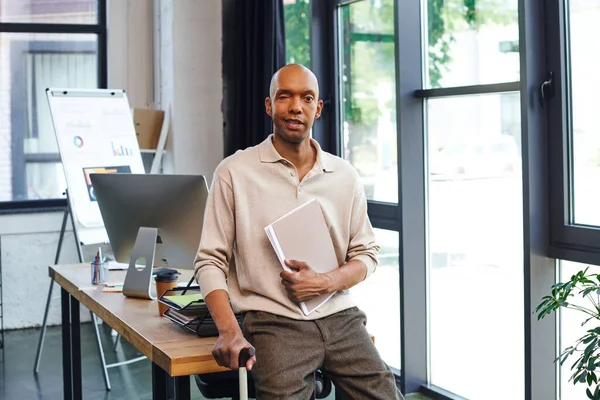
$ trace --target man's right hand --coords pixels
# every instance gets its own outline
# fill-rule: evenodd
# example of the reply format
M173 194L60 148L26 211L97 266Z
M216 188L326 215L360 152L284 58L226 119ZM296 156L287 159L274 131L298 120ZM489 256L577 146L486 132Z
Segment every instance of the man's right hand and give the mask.
M253 346L244 338L240 329L234 329L220 332L218 339L213 348L212 354L219 365L233 369L237 369L240 367L238 363L240 352L245 348L250 348ZM245 366L247 370L251 370L256 361L256 356L252 356L248 360Z
M224 290L216 290L209 293L205 298L206 304L219 332L219 337L213 348L212 354L219 365L233 369L238 369L238 363L240 351L245 348L252 348L251 344L244 338L240 327L230 305L228 293ZM256 361L256 357L252 356L246 364L247 370L250 370Z

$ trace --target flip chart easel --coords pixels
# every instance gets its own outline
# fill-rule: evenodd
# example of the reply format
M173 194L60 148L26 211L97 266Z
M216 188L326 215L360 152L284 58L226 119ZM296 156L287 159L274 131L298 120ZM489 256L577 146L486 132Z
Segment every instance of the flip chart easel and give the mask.
M65 209L54 263L58 264L68 218L70 215L80 263L85 262L81 247L94 244L108 243L108 238L89 177L90 173L145 173L128 100L124 90L98 89L47 89L46 92L55 133L67 184L67 205ZM106 389L110 390L107 368L127 364L145 358L141 357L110 365L106 364L96 321L96 316L90 312L95 333ZM47 319L54 284L51 280L33 373L38 373L42 349L45 336Z
M130 107L126 93L122 90L100 89L47 89L46 92L69 194L68 198L73 216L79 242L84 245L108 242L102 219L89 177L90 173L145 173L143 162L136 135Z

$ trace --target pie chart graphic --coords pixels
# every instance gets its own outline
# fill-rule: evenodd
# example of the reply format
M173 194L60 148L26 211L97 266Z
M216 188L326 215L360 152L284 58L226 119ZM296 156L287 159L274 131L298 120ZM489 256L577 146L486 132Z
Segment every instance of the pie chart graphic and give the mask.
M78 148L82 148L84 144L84 142L81 136L74 136L73 138L73 142L74 146Z

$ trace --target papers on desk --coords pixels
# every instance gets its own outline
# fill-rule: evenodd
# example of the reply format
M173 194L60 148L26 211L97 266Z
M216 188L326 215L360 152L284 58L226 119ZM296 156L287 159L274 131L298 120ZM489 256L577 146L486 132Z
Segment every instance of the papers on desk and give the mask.
M168 290L157 300L168 307L163 316L180 325L196 333L197 335L202 337L218 335L218 331L200 291L199 286L191 288L185 288L179 287ZM236 316L236 317L241 325L241 316Z
M326 273L338 268L337 259L330 234L318 200L312 199L289 212L280 218L264 228L282 266L285 270L290 271L289 267L285 264L284 260L293 260L306 262L315 272ZM320 307L333 296L336 292L316 297L306 302L300 302L300 308L304 314L308 315Z
M109 282L105 284L102 291L105 292L120 293L124 290L123 289L124 282L120 281L121 282ZM186 282L178 282L177 287L183 287L183 288L187 287L188 283ZM182 304L182 306L186 305L187 303L186 304ZM96 288L95 286L92 288Z
M200 303L204 303L202 294L198 293L197 294L181 295L173 295L163 296L163 299L174 303L182 307L182 308L187 306L194 302Z
M128 263L121 263L114 261L107 261L108 266L109 270L126 270L130 267ZM140 269L145 268L145 265L137 264L136 263L136 268Z
M127 263L119 263L115 261L109 261L107 262L108 266L108 269L111 270L127 270L129 266L129 264ZM139 267L144 267L142 266L141 266Z
M118 282L111 282L105 283L103 288L103 292L116 293L121 293L123 290L123 286L124 282L120 281Z
M123 286L117 286L109 287L111 286L107 286L103 288L103 292L114 293L121 293L123 290Z

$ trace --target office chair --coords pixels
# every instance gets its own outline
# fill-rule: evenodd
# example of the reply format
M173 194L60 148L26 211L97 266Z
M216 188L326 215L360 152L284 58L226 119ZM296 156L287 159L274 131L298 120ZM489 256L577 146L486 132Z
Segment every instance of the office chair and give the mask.
M219 372L206 374L196 375L194 377L199 390L204 397L208 399L229 398L233 400L238 400L239 392L238 381L238 371L230 370L232 371ZM315 391L313 399L324 399L332 392L332 383L330 379L324 376L320 370L315 371ZM250 398L255 398L255 390L253 380L251 376L251 370L248 373L248 393Z

